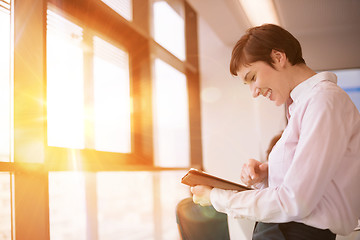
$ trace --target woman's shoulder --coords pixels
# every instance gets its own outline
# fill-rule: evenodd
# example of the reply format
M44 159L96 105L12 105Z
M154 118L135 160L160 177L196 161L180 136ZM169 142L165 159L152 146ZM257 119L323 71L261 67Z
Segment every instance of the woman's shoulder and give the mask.
M311 90L311 92L309 95L309 100L329 101L333 101L337 102L341 101L341 102L345 101L346 102L352 102L348 94L340 87L335 83L331 81L324 80L315 85Z

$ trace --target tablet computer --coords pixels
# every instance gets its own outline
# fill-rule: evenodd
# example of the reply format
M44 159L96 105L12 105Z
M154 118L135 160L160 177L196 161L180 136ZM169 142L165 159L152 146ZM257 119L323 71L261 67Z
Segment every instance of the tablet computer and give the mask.
M223 179L202 171L192 168L185 174L185 176L181 179L181 183L191 186L202 185L210 186L211 187L218 188L226 190L233 190L240 191L249 190L253 190L253 188L237 183L233 182Z

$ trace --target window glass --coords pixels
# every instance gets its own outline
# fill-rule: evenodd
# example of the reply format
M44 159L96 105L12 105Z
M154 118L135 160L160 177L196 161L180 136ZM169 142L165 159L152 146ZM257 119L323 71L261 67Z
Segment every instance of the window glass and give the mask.
M0 173L0 240L10 240L11 238L11 200L10 195L11 197L10 182L10 174L8 173Z
M3 3L4 7L0 6L0 57L0 161L8 162L10 159L9 154L10 156L10 48L10 17L9 4Z
M179 179L180 179L185 175L186 171L164 171L159 173L160 177L160 203L161 207L162 229L162 239L178 239L179 233L178 227L176 222L176 218L175 211L177 205L181 200L185 198L190 197L190 188L185 185L180 183Z
M49 10L48 9L47 20L47 121L48 143L49 146L76 148L83 149L85 144L84 135L84 84L83 71L82 28Z
M103 2L110 7L119 14L129 21L132 21L132 0L102 0L102 2Z
M61 240L65 239L70 240L86 240L86 212L85 189L85 178L83 173L77 172L51 172L49 175L49 204L50 226L50 239L55 240Z
M190 196L189 188L179 182L185 171L168 171L155 173L147 172L115 172L97 173L98 220L98 227L99 239L109 240L126 238L127 239L155 239L159 238L166 239L178 239L179 235L178 228L176 223L175 210L179 201Z
M97 37L92 37L86 48L83 39L83 29L51 11L48 11L47 50L47 75L47 99L48 145L52 146L83 149L84 148L94 148L101 151L127 153L131 152L130 95L129 60L128 53ZM87 74L85 80L84 71L93 71L93 74ZM86 116L85 113L85 99L90 99L86 106ZM84 61L88 63L85 67Z
M95 149L103 151L127 153L131 152L131 137L130 114L130 90L129 67L129 57L127 53L117 48L105 41L97 37L94 37L94 101L95 123Z
M158 166L167 167L185 167L189 166L190 159L189 124L189 111L186 76L161 60L157 59L155 61L155 76L153 84L153 114L154 118L153 122L154 146L154 152L155 162Z
M98 232L100 240L134 239L133 240L142 239L154 239L154 224L152 174L148 172L105 172L103 173L97 173L97 185L98 207Z
M344 89L348 94L356 106L359 111L360 111L360 69L347 69L345 70L339 70L333 71L338 77L338 85Z
M155 41L157 42L181 60L185 60L185 44L184 23L183 14L181 14L182 8L178 7L176 12L166 1L155 1L153 4L153 33Z

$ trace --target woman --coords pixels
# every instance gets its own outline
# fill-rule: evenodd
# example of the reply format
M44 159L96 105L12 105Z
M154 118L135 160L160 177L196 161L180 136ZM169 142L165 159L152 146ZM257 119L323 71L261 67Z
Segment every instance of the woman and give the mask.
M241 178L244 183L255 186L256 190L239 192L218 189L205 186L196 186L192 188L194 202L204 205L212 204L217 211L226 213L231 216L256 220L257 222L252 239L317 239L321 240L335 239L336 234L348 235L357 225L360 214L360 193L358 185L360 181L360 119L359 112L346 93L336 85L337 79L335 74L328 72L316 73L305 64L299 42L286 30L276 25L266 24L261 26L250 28L234 47L230 64L231 73L238 76L250 87L253 97L263 96L279 105L286 104L288 108L288 124L269 156L268 164L252 159L242 168Z

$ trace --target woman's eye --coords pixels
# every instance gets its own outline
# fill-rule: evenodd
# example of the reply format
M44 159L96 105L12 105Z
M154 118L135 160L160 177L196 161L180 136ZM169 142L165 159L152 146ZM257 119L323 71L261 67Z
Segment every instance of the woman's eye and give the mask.
M249 81L249 79L248 77L246 81L245 79L243 83L246 84L244 85L251 84L251 82L256 81L255 75L253 75Z

